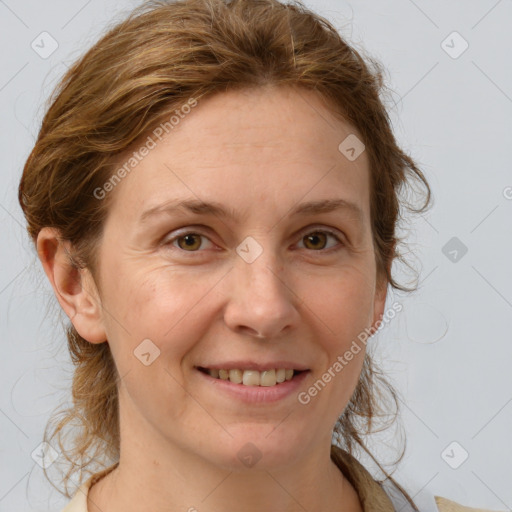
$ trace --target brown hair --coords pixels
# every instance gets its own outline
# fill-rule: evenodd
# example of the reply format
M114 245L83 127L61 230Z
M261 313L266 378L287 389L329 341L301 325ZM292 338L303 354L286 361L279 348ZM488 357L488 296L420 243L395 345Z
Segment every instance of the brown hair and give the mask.
M388 115L380 96L384 90L383 72L379 63L368 56L365 61L356 50L346 43L331 24L298 2L287 4L274 0L180 0L175 2L155 1L145 3L109 31L69 69L53 94L35 145L26 162L19 187L19 201L28 222L28 232L34 243L41 228L48 226L58 228L62 239L70 241L73 248L72 262L79 268L89 267L94 277L96 266L95 256L112 193L100 201L94 194L113 174L117 158L135 145L174 111L190 101L237 88L272 86L288 86L318 91L334 114L354 124L363 138L370 164L371 180L371 219L378 276L395 289L413 291L395 282L391 274L391 264L396 258L406 263L397 249L400 239L395 233L403 205L411 212L421 213L428 207L431 197L429 185L414 161L399 148L392 132ZM45 431L45 441L57 438L61 452L71 465L63 480L66 496L71 497L66 487L74 471L79 471L81 481L85 468L103 458L116 462L119 458L119 425L117 391L118 374L107 343L93 344L82 338L70 322L67 328L68 345L75 368L72 386L73 406L52 417ZM386 428L393 423L399 412L398 395L366 353L359 382L333 433L341 446L351 454L357 446L364 450L417 510L411 499L376 460L365 445L363 437L374 432L375 418L389 415L386 390L397 410ZM417 181L427 192L423 207L415 208L399 198L400 192L411 180ZM63 429L75 422L71 447L65 448L62 443Z

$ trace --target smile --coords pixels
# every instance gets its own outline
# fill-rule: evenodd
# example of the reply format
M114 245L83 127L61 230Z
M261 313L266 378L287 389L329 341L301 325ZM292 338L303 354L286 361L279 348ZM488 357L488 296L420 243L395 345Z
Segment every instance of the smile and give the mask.
M286 381L292 380L294 376L303 372L298 370L280 368L278 369L271 369L263 371L253 370L229 369L210 369L199 367L200 371L208 374L215 379L228 380L233 383L248 386L261 386L268 387L275 386Z
M212 400L228 398L230 402L234 399L243 403L257 407L287 399L289 400L296 395L303 386L305 380L312 370L271 369L262 371L247 369L242 370L234 368L228 369L215 369L196 366L197 374L206 385ZM284 370L284 380L278 383L283 377Z

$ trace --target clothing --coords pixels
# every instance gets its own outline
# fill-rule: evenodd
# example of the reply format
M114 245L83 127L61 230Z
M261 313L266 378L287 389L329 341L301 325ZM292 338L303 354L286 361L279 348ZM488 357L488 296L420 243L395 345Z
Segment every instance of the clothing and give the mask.
M377 482L360 462L353 456L335 445L331 445L331 457L341 471L357 492L364 512L410 512L414 510L409 503L396 487L388 481L381 483ZM442 497L431 495L423 499L421 503L413 498L420 512L493 512L489 510L466 507ZM93 475L81 485L71 500L62 512L87 512L87 495L90 488L95 483L117 467L117 463Z

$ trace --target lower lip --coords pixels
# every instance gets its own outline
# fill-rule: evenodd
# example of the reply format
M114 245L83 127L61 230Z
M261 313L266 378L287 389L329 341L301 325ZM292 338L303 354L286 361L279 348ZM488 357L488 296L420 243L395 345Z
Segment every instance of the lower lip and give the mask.
M214 389L225 393L245 403L269 403L281 400L297 392L299 388L309 373L309 370L301 372L295 376L290 380L271 386L250 386L234 383L228 380L218 379L213 377L208 374L196 369L197 372L209 383L214 386Z

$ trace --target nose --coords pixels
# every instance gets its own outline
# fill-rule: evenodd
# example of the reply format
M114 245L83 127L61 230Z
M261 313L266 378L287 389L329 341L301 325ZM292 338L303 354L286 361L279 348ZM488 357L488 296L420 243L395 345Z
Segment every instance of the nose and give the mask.
M236 258L233 269L228 277L230 298L224 313L224 319L227 326L235 332L247 334L256 338L274 339L286 330L291 329L298 324L299 314L297 307L302 301L293 288L293 283L289 283L284 268L275 258L270 250L265 250L260 256L250 263L240 257Z

